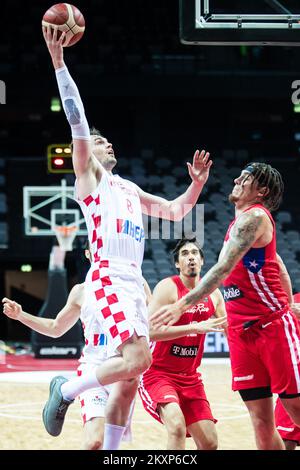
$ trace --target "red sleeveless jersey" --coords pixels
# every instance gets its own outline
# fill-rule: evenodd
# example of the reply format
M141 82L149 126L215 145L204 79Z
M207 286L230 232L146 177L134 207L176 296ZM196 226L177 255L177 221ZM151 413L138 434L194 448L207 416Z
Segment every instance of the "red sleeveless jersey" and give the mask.
M150 370L161 370L166 373L190 375L194 375L200 365L203 353L205 338L205 334L190 334L180 338L164 341L152 342L152 351L153 361ZM180 320L174 325L185 325L206 320L212 316L216 311L210 296L199 303L195 305L181 315ZM179 276L170 277L177 287L178 299L186 295L189 291L182 282Z
M262 317L285 309L288 305L288 297L282 287L279 274L279 267L276 255L276 230L275 223L269 211L262 204L256 204L243 211L246 212L256 207L262 209L268 216L272 222L273 230L273 236L271 242L263 248L251 248L238 263L230 274L223 283L224 287L224 297L229 325L234 327L239 326L248 321L262 319ZM229 239L230 232L236 221L235 218L229 226L224 243Z

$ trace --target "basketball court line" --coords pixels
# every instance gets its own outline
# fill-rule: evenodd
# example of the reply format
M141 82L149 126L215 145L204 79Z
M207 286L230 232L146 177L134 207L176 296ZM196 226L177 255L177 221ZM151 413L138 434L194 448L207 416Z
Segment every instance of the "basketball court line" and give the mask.
M41 421L41 416L30 416L18 413L19 414L14 414L13 411L17 412L19 408L24 408L25 402L21 403L17 403L2 405L0 407L0 417L21 420ZM223 416L225 417L218 416L218 421L220 422L248 418L248 414L245 410L245 413L238 414L233 416ZM26 403L26 410L29 412L40 412L45 402L35 402L29 404L34 406L32 407L28 407L28 403ZM214 406L214 408L223 408L223 411L229 411L233 409L239 410L243 410L245 408L243 406L227 405L226 404L222 405L219 404ZM142 419L133 419L133 423L138 424L152 424L154 420ZM78 415L78 419L70 418L67 422L76 423L82 422ZM5 409L9 409L13 412L6 412ZM37 409L34 407L36 406L40 407Z
M76 375L76 370L34 370L27 371L25 370L21 372L19 368L26 369L26 365L15 366L7 363L7 368L11 369L15 368L19 371L13 372L4 372L0 373L0 382L4 382L15 383L19 382L28 383L49 383L54 376L58 375L62 375L68 378ZM229 358L205 358L201 361L203 365L223 365L230 366Z
M0 382L17 383L44 383L48 384L54 376L58 375L62 375L67 378L76 376L76 371L64 370L57 370L45 371L40 370L36 371L17 372L9 373L0 373Z

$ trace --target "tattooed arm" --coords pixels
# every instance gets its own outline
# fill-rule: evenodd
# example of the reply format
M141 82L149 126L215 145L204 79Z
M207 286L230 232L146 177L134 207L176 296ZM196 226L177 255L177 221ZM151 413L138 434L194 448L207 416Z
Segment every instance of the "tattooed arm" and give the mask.
M256 244L263 235L267 226L270 222L264 211L256 208L240 215L233 227L231 231L230 236L223 250L221 259L209 270L198 285L185 296L175 303L161 308L150 317L153 328L158 328L164 324L171 325L178 321L181 315L188 307L197 303L204 297L212 293L230 273L243 256Z

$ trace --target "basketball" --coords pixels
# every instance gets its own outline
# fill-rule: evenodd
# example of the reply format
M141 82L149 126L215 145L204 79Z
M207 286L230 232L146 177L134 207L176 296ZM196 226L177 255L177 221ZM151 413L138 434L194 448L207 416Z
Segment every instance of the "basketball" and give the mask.
M83 35L85 28L85 20L83 15L78 8L74 6L67 3L60 3L52 6L46 11L43 17L42 24L44 27L49 26L57 27L59 32L66 32L66 40L67 42L66 47L72 46L80 40Z

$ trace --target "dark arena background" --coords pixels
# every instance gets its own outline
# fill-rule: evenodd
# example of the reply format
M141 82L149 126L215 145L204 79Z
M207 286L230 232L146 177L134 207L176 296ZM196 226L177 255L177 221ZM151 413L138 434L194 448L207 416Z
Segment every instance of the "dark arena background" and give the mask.
M236 1L154 0L73 0L85 17L86 31L77 45L64 49L65 61L80 91L89 124L99 128L112 144L118 161L117 172L139 185L142 189L172 200L185 191L190 181L186 165L197 149L209 150L213 164L209 178L199 198L201 220L192 220L205 255L204 273L214 265L221 249L228 224L234 217L234 208L228 202L234 179L249 161L269 163L281 172L285 185L283 203L274 215L277 227L277 250L289 271L294 293L300 292L300 223L299 200L300 131L300 24L295 20L288 30L278 27L281 19L255 20L259 26L247 29L247 19L237 19L237 15L300 15L299 2L281 0L285 10L278 10L278 2L253 0ZM69 150L71 134L60 100L52 64L41 32L41 18L52 2L41 0L1 2L0 67L0 294L21 304L25 312L54 317L64 304L68 293L74 284L84 281L89 266L84 256L85 226L81 223L80 230L60 267L54 266L50 254L58 243L51 224L70 224L80 208L70 198L62 210L60 195L63 187L71 188L75 181ZM19 322L8 318L0 312L0 449L80 449L82 428L78 402L71 411L62 434L53 440L42 426L41 412L47 397L48 383L58 370L67 376L75 373L83 342L82 326L78 323L63 338L55 339L35 334ZM256 449L248 413L239 396L232 392L227 340L222 333L209 333L206 338L204 359L200 369L209 399L216 418L220 450ZM178 238L173 223L166 237L161 223L145 218L149 236L146 240L143 273L152 290L162 278L176 274L171 251ZM131 443L123 443L121 449L166 449L166 430L145 412L138 396L133 418L133 438ZM234 24L240 20L240 31L219 29L211 15L232 15ZM205 26L199 33L194 17L202 6ZM193 439L187 439L187 449L194 449Z

